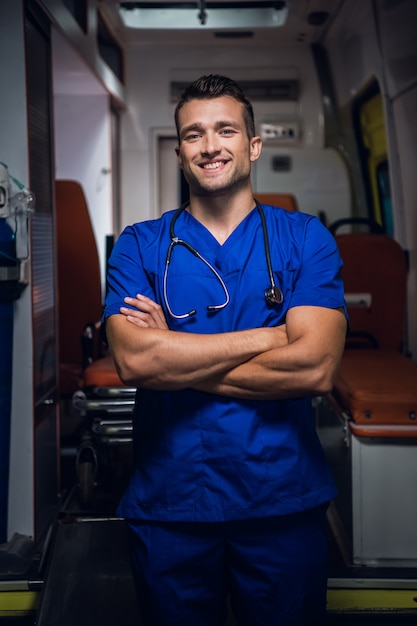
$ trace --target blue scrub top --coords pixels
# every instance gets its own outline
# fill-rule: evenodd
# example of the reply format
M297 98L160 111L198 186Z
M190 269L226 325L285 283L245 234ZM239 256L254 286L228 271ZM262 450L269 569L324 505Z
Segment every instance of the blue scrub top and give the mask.
M138 389L134 414L134 473L117 511L125 518L167 521L222 521L300 512L331 500L336 494L333 478L316 433L311 398L302 398L272 401L246 400L223 397L192 390L162 391ZM160 218L127 227L116 242L109 262L108 287L104 318L119 312L125 297L142 293L162 305L170 330L194 333L218 333L285 323L286 311L295 306L344 307L344 292L340 272L342 264L334 238L316 217L298 212L291 213L276 207L264 206L274 277L284 296L283 303L270 307L265 303L264 290L270 286L260 215L255 207L222 245L188 211L183 211L176 223L175 234L191 244L220 274L230 294L230 302L223 310L208 312L206 306L224 303L225 296L220 282L203 262L182 246L176 245L169 266L167 293L170 308L177 316L197 308L196 316L178 320L168 314L163 295L163 279L173 210Z

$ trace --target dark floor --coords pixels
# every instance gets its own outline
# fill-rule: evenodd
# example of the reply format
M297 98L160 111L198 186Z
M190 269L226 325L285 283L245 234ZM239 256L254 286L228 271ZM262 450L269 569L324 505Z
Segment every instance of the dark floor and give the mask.
M130 451L128 447L100 451L101 464L90 504L81 506L75 466L75 457L71 454L72 440L71 433L64 430L64 437L69 453L63 459L62 470L64 489L66 496L51 541L54 550L49 549L44 574L50 583L44 586L41 606L37 616L7 618L0 617L1 626L103 626L139 626L136 616L135 599L122 521L105 519L114 516L117 502L123 490L130 472ZM417 625L417 603L415 614L381 614L349 613L328 614L328 621L324 626L386 626ZM352 578L362 577L363 572L349 564L349 548L337 528L330 521L329 526L330 554L330 577ZM231 614L225 626L237 626ZM61 577L62 562L66 562L66 576ZM368 576L381 575L381 570L374 572L368 568ZM399 572L385 572L385 574L399 575ZM67 608L71 607L70 619Z

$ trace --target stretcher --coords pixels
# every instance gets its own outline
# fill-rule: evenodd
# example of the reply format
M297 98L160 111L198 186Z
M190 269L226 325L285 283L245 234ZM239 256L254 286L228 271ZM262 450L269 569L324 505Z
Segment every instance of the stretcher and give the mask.
M318 432L333 469L339 493L332 506L333 513L344 531L352 565L414 567L417 563L417 535L415 524L417 517L417 491L415 487L417 472L417 362L406 354L404 336L407 272L406 258L400 245L385 234L374 232L352 232L335 236L344 262L343 274L350 325L346 346L332 393L318 402Z
M59 378L59 391L62 406L68 399L82 419L81 434L75 450L75 463L81 509L88 509L92 503L101 467L105 470L115 455L111 452L114 447L130 445L132 440L132 413L136 389L124 385L117 374L112 357L106 349L100 335L100 322L103 306L100 265L97 246L84 192L78 181L66 180L56 180L55 185L55 202L57 249ZM111 467L111 471L101 472L102 476L117 473L117 469Z

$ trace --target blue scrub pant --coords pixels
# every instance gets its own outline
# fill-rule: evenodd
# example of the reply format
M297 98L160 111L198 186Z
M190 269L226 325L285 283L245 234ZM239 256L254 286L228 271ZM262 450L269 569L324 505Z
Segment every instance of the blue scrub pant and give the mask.
M293 626L324 625L326 620L327 562L327 531L324 508L320 507L303 513L279 517L219 523L184 523L136 522L128 524L134 577L143 626L226 626L228 597L238 626Z

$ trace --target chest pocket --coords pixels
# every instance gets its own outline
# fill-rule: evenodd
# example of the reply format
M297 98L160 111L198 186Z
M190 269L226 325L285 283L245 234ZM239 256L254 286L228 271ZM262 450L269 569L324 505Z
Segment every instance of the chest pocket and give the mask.
M295 278L295 272L291 270L282 270L274 272L274 282L281 289L283 296L283 303L270 305L266 302L265 291L272 286L267 269L259 268L257 269L247 269L227 277L227 284L230 295L230 302L229 306L231 310L230 316L231 326L230 330L279 325L285 322L286 313L290 304Z

